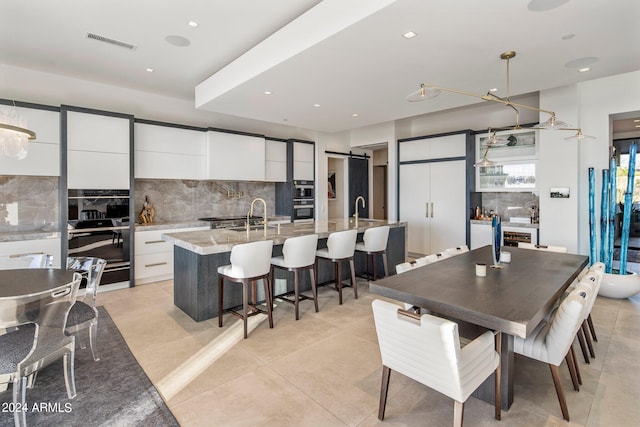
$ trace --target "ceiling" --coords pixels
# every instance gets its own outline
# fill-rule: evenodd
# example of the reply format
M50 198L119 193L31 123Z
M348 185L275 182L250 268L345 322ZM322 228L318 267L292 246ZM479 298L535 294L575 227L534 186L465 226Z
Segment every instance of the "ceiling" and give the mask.
M171 1L141 0L55 0L3 0L0 6L0 59L5 64L110 84L192 101L199 109L210 111L220 127L226 117L242 118L328 132L335 132L475 103L477 99L445 92L429 102L409 103L404 98L425 82L481 94L495 87L499 96L506 96L506 67L499 54L510 49L518 52L511 62L510 95L515 96L640 69L640 3L636 0L601 1L597 0L281 0L193 0ZM87 32L136 46L133 50L87 38ZM408 40L401 36L411 30L418 35ZM577 68L587 63L592 70L580 73ZM194 29L186 24L191 20L199 24ZM187 39L189 46L176 46Z

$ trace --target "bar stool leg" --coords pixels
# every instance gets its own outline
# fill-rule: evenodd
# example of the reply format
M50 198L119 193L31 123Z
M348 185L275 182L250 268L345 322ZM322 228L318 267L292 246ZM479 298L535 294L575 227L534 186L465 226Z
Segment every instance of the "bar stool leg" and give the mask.
M219 327L223 327L223 292L224 284L223 282L224 280L222 276L218 276L218 319Z
M358 297L358 292L357 283L355 275L355 271L354 260L352 256L349 260L350 267L351 273L351 284L354 290L354 295L356 300Z
M246 339L248 335L247 326L248 308L249 288L248 290L249 285L248 280L244 279L246 280L242 280L243 290L243 313L244 335L244 339Z
M373 280L376 281L377 279L377 270L376 255L377 254L373 253L371 255L373 262L372 261L373 269Z
M310 270L309 268L310 278L315 308L315 312L318 312L318 303L317 290L315 276L315 264Z
M294 275L294 295L295 319L299 321L299 269L295 268L293 269Z
M271 286L268 276L264 276L263 279L262 278L265 294L265 301L267 309L267 313L269 322L269 328L273 328L272 305L272 298L270 290Z
M336 269L336 285L338 289L339 297L339 305L342 305L343 302L342 297L342 280L341 273L342 275L341 268L341 260L337 260L335 261Z
M388 264L386 250L382 252L382 254L383 264L385 277L387 277L389 276L388 269Z

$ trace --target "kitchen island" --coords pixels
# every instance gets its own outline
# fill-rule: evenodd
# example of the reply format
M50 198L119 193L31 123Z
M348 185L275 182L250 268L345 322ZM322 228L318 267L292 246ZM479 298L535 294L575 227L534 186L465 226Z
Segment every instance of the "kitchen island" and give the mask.
M387 251L389 274L395 274L395 265L406 260L406 223L381 220L360 219L357 224L353 219L278 224L267 227L266 237L262 226L248 231L227 229L194 231L163 234L162 239L174 242L174 304L196 321L206 320L218 316L217 297L217 267L230 264L230 252L234 245L263 240L274 240L273 256L282 255L282 245L287 238L313 234L319 235L318 248L326 247L326 241L330 233L352 229L358 229L358 241L362 241L362 234L368 228L389 225L390 229ZM224 310L242 305L242 286L230 286L225 288L223 306ZM276 274L275 296L293 291L293 277L289 272L281 271ZM333 281L333 268L331 263L321 259L318 264L318 284ZM356 274L366 272L366 256L358 253L355 258ZM310 282L305 275L301 275L300 291L310 290ZM344 268L343 279L348 279L348 269ZM382 275L382 263L378 263L379 275ZM264 299L264 295L259 292L258 299Z

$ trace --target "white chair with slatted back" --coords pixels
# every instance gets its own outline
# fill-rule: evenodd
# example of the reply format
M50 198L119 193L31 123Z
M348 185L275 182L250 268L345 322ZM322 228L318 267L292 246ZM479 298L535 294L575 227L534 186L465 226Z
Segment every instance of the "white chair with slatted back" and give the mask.
M444 252L450 256L453 256L461 254L469 251L469 249L467 245L460 245L462 246L458 246L446 249Z
M591 363L585 349L582 339L584 339L587 347L592 358L596 358L593 344L591 338L593 335L590 330L589 321L591 318L590 314L598 294L602 278L596 271L591 271L585 275L575 287L575 289L580 289L588 292L589 296L586 306L584 319L581 326L581 331L578 332L578 336L585 360L585 363ZM591 321L591 327L593 324Z
M403 262L405 263L397 264L396 267L396 273L399 274L403 273L410 270L415 267L409 262Z
M585 291L576 289L569 294L561 303L550 322L542 322L524 339L516 336L514 342L514 351L518 354L549 364L562 413L565 420L570 420L566 401L562 387L558 368L564 359L568 364L575 390L580 390L575 369L574 360L571 356L572 344L581 325L589 296Z
M522 242L518 242L518 248L538 250L551 252L562 253L567 253L568 251L566 247L549 245L537 245L530 243Z
M454 399L454 425L461 426L465 401L492 373L496 373L496 388L495 417L500 420L500 358L494 347L494 334L488 331L461 348L457 324L451 321L427 314L419 315L403 310L397 305L381 300L375 300L372 304L376 329L383 367L378 418L384 420L388 388L391 371L396 371ZM501 338L499 333L496 342Z

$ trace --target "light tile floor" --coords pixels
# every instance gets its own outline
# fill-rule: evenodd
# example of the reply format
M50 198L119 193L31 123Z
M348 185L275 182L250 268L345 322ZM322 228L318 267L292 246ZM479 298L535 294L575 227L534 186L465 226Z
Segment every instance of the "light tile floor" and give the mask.
M99 300L111 315L138 361L159 391L182 426L373 426L446 426L453 422L453 401L399 374L392 374L385 420L382 424L377 418L381 369L381 363L370 304L376 296L368 292L367 282L359 282L360 299L355 300L351 289L345 290L344 305L338 305L336 291L320 288L320 312L315 314L312 301L301 302L301 319L295 322L292 305L280 302L274 312L274 329L269 329L267 322L255 317L257 325L246 340L241 339L241 319L226 314L224 328L219 328L215 318L198 324L173 305L173 283L168 281L100 294ZM503 411L502 421L493 420L493 406L472 397L465 403L464 426L637 426L640 419L640 297L626 300L598 299L592 311L599 339L595 346L596 357L588 366L582 359L579 346L575 345L583 380L580 392L573 391L566 366L560 367L572 422L567 423L562 419L549 368L541 363L517 357L514 403L509 411Z

